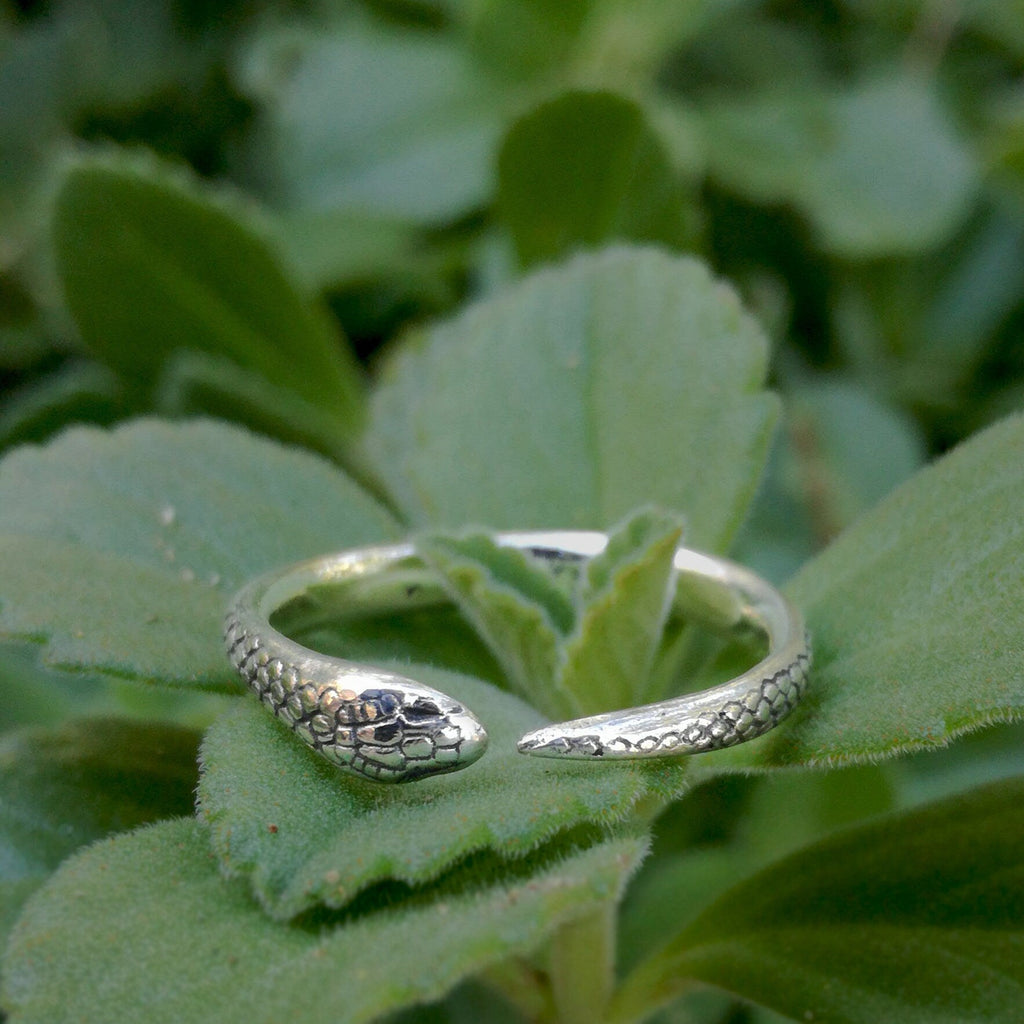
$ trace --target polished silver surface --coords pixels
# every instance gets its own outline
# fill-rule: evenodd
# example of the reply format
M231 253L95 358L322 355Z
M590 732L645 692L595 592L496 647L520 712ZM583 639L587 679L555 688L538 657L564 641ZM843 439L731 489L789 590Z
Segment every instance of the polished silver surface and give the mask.
M606 760L645 758L706 752L750 740L772 729L790 713L802 697L811 660L810 644L800 612L775 588L755 574L732 561L680 547L673 560L678 576L676 606L725 628L752 628L765 635L769 644L766 657L735 679L704 691L654 703L555 724L526 734L517 745L521 752L543 757ZM553 549L576 550L590 557L603 549L603 534L590 535L578 546L573 532L540 535L532 534L508 535L517 546L549 545Z
M478 760L486 748L487 734L475 716L451 697L405 676L311 651L280 633L269 622L275 611L322 585L351 584L357 601L363 580L413 555L409 544L359 549L305 562L260 578L238 593L226 617L225 642L231 662L266 707L312 748L340 768L378 782L404 782L461 769ZM391 580L384 582L385 606L404 591ZM369 593L370 603L382 604L380 593Z
M443 590L417 559L411 543L360 548L302 563L258 579L238 593L226 618L225 641L232 664L262 702L306 743L337 766L376 781L401 782L461 769L476 761L486 749L487 735L474 715L455 700L412 679L363 664L316 653L289 639L270 624L276 612L294 602L309 604L306 624L339 616L432 605L447 600ZM517 746L521 752L545 757L610 760L696 753L733 745L769 731L790 712L802 696L811 655L801 615L777 589L736 563L679 547L674 562L679 577L675 607L721 629L755 629L768 637L768 656L736 679L696 694L551 725L525 735ZM575 564L599 554L607 544L606 534L586 531L533 531L498 534L497 541L554 563Z

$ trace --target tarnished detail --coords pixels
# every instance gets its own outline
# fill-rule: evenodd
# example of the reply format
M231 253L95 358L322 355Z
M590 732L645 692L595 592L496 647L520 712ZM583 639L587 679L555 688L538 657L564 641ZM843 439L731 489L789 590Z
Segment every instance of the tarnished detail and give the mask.
M580 759L620 759L701 753L734 745L754 738L774 728L795 708L803 695L811 662L810 642L805 637L803 650L788 664L765 677L741 696L723 699L720 708L707 710L707 697L719 691L713 690L700 695L702 706L678 710L665 708L670 702L549 726L526 735L518 742L520 752L541 756ZM646 732L626 729L635 717L647 710L672 722L663 729ZM621 732L615 728L617 716L623 728Z
M399 685L401 677L378 672L380 684L356 690L347 685L345 673L335 682L305 680L299 666L288 664L286 651L278 652L273 637L246 630L235 607L228 614L225 625L225 643L232 665L269 711L291 728L305 743L335 765L377 782L403 782L457 770L477 760L486 747L486 735L476 718L453 699L408 679L408 686Z
M253 581L236 596L225 625L225 643L233 666L266 707L308 745L337 766L375 781L401 782L467 767L483 754L488 738L474 714L450 697L396 673L313 652L278 632L271 624L273 614L298 597L322 615L326 590L332 594L329 613L431 606L446 601L448 596L422 565L410 543L354 549L300 563ZM547 757L608 760L660 757L707 752L750 740L772 729L789 714L803 695L812 654L801 615L779 591L757 575L728 560L679 547L673 563L680 582L674 598L674 611L718 630L751 629L766 636L769 651L762 661L733 680L697 693L548 726L525 735L518 743L520 752ZM564 570L605 550L607 535L588 531L532 531L496 535L499 544L527 551Z

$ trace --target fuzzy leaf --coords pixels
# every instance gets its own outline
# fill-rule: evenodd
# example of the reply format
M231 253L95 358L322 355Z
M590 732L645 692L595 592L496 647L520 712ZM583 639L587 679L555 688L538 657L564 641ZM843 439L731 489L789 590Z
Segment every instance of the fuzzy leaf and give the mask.
M465 702L483 721L490 737L488 751L471 770L419 781L415 786L383 787L344 777L296 740L257 704L248 701L221 717L208 732L202 750L203 773L199 791L200 814L210 824L214 846L227 874L247 876L259 900L274 917L289 918L319 903L342 908L367 886L387 878L414 885L433 879L475 851L488 850L516 859L563 830L593 822L608 824L624 817L639 798L680 792L685 764L631 765L551 764L519 755L514 744L522 733L542 724L543 718L511 696L478 681L423 666L393 666Z
M500 878L413 905L395 905L328 928L283 925L268 918L250 900L243 884L224 882L210 856L205 830L195 822L178 819L96 845L67 863L31 902L13 936L5 963L3 1006L18 1024L76 1019L95 1021L144 1019L150 1024L178 1024L182 1021L215 1020L220 1024L293 1019L309 1024L359 1024L395 1008L439 998L460 979L506 957L530 952L554 927L616 897L643 851L642 840L618 840L558 859L526 861Z
M373 404L369 448L396 502L414 523L455 527L473 523L499 529L606 527L646 501L684 513L695 547L723 548L734 533L757 484L776 410L773 397L762 392L767 348L762 333L727 287L713 280L699 262L650 250L616 248L536 273L506 293L474 307L452 321L438 325L399 352L387 368Z
M333 420L336 433L352 432L362 417L361 381L353 357L343 346L324 309L303 298L291 284L275 251L241 211L204 193L191 181L134 155L79 158L65 172L55 204L54 245L66 299L90 351L145 389L151 388L167 358L182 350L198 350L225 357L308 401Z
M228 596L256 573L303 558L397 535L395 522L340 471L317 458L215 423L170 424L141 420L110 432L84 428L70 430L46 447L17 449L0 462L0 542L4 571L0 578L0 634L44 643L46 661L59 667L169 683L234 689L236 684L220 645L221 623Z
M556 258L578 247L593 246L612 239L661 242L671 247L681 247L688 234L686 197L663 146L636 103L614 93L570 91L533 109L517 121L506 136L499 155L499 201L523 266Z
M708 764L781 765L819 765L865 761L917 748L942 746L964 731L1024 718L1024 618L1020 598L1024 569L1024 417L1014 416L981 433L907 482L804 568L787 590L807 616L816 652L807 697L785 725L758 742L709 756Z
M636 1006L650 1010L699 978L799 1020L820 1020L844 1024L875 1024L882 1019L917 1024L962 1021L1002 1023L1019 1019L1024 993L1024 780L1017 778L843 832L793 854L734 886L687 924L669 943L625 981L613 1020L633 1020Z
M966 215L978 187L978 171L972 157L926 78L889 73L831 94L810 90L756 93L753 99L719 100L705 108L711 172L720 182L757 201L789 202L807 216L825 247L842 256L861 258L892 253L911 253L934 246L946 239Z
M588 564L580 579L581 616L575 631L567 643L562 685L575 696L583 715L641 704L670 609L674 587L673 556L682 535L682 527L677 518L643 511L612 532L607 549Z
M552 716L581 713L560 682L562 660L561 639L573 626L575 612L569 595L541 565L535 564L525 552L500 546L486 534L456 536L430 535L417 539L417 551L439 575L463 614L489 646L515 692Z
M131 722L117 719L79 719L52 730L26 729L6 735L0 742L0 946L23 901L76 849L108 834L161 818L190 812L196 780L197 731L165 724Z

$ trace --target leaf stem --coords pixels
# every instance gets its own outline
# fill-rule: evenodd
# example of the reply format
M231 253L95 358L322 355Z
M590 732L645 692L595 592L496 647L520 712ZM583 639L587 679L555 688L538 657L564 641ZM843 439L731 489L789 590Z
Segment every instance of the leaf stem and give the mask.
M564 925L556 932L551 942L549 968L555 1007L559 1024L599 1024L604 1020L614 981L614 965L617 907L616 901L612 898L585 916Z
M520 958L513 957L498 963L484 971L480 977L483 982L498 991L505 999L519 1010L527 1020L544 1024L553 1024L557 1019L552 993L542 973Z
M664 1006L696 987L695 982L680 975L665 958L656 954L641 964L624 979L607 1006L604 1019L605 1024L636 1024L647 1019Z

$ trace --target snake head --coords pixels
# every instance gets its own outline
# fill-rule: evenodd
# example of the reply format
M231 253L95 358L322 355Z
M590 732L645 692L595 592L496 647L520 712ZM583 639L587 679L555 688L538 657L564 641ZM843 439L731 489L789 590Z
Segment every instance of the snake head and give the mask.
M395 687L365 690L359 694L361 724L353 730L352 756L347 766L365 777L378 781L403 782L460 770L480 759L487 746L487 734L479 720L465 707L445 694L417 685L414 690Z
M550 726L529 732L517 742L517 748L520 753L543 757L556 758L564 757L577 759L602 758L606 752L599 736L566 734L557 726Z

